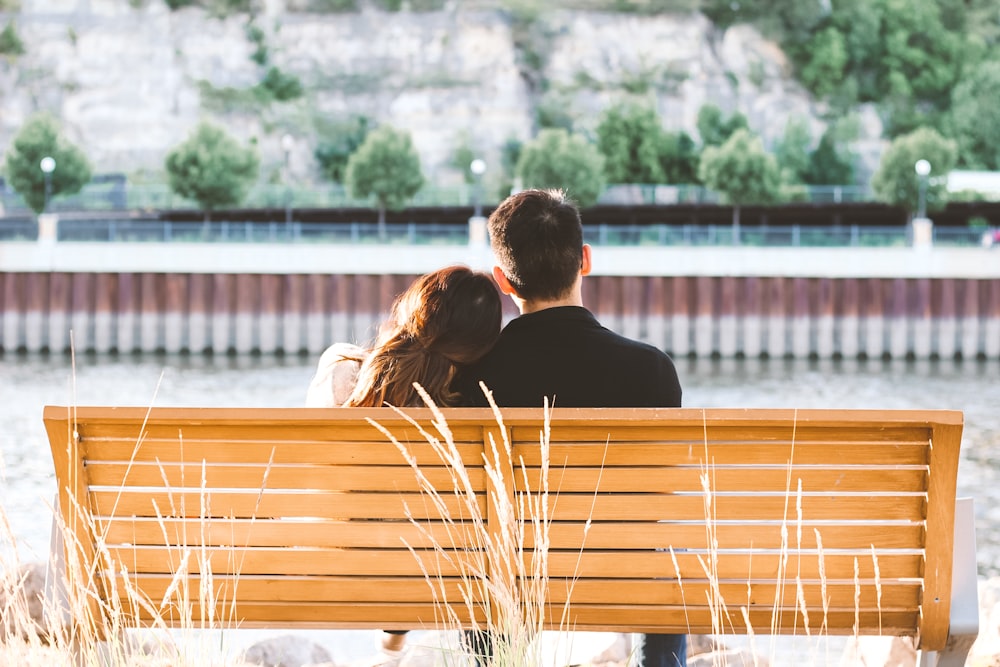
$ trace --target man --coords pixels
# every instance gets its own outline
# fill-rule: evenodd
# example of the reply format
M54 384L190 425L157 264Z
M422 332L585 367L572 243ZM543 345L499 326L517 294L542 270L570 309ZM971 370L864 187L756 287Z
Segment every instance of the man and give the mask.
M490 242L498 263L492 271L501 291L513 299L521 314L504 328L493 350L463 373L458 388L470 405L486 405L486 399L478 384L483 381L500 407L541 407L544 396L555 407L680 407L681 390L675 367L667 355L652 346L628 339L602 327L582 302L582 278L591 272L591 248L583 243L581 218L577 209L560 191L525 190L504 200L488 219ZM682 635L645 635L643 667L683 667L686 663L686 637ZM473 648L484 646L482 637L470 637Z

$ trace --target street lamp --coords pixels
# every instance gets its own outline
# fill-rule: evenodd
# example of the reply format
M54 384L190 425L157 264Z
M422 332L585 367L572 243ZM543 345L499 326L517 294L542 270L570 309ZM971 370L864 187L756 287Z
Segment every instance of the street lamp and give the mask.
M295 139L291 134L285 133L281 139L281 144L284 154L284 170L285 192L285 219L286 225L290 226L292 219L291 203L292 203L290 179L290 154L294 146Z
M46 212L48 201L51 195L51 176L56 166L56 161L51 156L44 156L40 162L40 168L44 175L44 184L45 189L42 213Z
M931 164L925 159L920 159L915 164L915 171L919 179L919 186L918 207L917 218L922 219L926 217L926 198L927 178L931 171Z
M470 163L470 170L475 177L474 192L474 217L478 218L482 217L482 206L481 202L482 196L482 177L486 170L486 164L482 159L476 158Z

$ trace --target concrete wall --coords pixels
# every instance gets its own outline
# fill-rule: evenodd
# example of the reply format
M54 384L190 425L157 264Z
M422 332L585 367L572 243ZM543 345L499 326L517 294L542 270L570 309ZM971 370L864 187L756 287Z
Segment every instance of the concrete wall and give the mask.
M392 273L358 272L359 258L330 261L323 272L284 255L295 247L271 248L272 257L282 254L289 271L266 271L232 248L214 247L219 264L230 270L164 270L165 259L144 270L135 269L140 249L133 244L128 255L108 255L104 271L80 268L94 259L78 256L67 266L35 271L8 267L7 245L0 253L0 351L67 351L72 341L76 351L154 351L204 353L320 353L331 341L369 341L394 298L427 266L414 271L416 253L396 255L383 248L377 254ZM631 337L647 341L675 355L773 357L1000 358L1000 278L977 275L957 277L942 275L856 276L854 260L842 258L845 275L781 275L781 264L768 272L729 275L720 269L740 268L741 264L706 255L700 271L685 275L670 274L669 268L684 263L663 249L661 273L645 275L638 260L616 275L608 264L584 281L584 301L606 326ZM924 261L927 273L942 272L953 261ZM983 251L996 268L1000 256ZM103 257L108 244L91 247ZM260 247L242 247L243 253L260 251ZM515 314L511 303L506 303L508 318ZM460 261L453 257L432 266ZM970 274L980 270L970 261Z

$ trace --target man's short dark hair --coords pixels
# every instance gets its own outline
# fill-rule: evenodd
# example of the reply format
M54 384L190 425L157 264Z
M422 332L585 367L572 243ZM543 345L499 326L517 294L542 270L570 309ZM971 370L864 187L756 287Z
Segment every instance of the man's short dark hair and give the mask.
M504 200L491 215L488 222L491 245L496 255L500 268L521 297L527 300L554 300L564 297L573 285L581 269L583 238L581 218L577 207L560 190L525 190Z

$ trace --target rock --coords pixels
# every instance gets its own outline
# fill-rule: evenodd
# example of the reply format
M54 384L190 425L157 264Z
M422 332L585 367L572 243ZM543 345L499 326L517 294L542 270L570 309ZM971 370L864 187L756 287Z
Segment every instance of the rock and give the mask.
M769 664L766 658L756 655L749 650L741 649L723 649L702 653L689 657L687 661L688 667L765 667Z
M398 667L434 667L438 666L457 667L474 667L474 663L462 647L458 632L443 632L436 631L425 633L414 641L408 643Z
M44 603L46 564L38 562L22 565L15 576L5 572L0 582L0 637L26 637L30 634L46 637L49 629L44 611Z
M852 667L856 666L871 667L911 667L916 664L917 656L912 639L908 637L892 637L862 636L851 638L846 646L840 663L842 667Z
M333 664L330 654L321 646L303 637L294 635L283 635L258 642L249 647L241 657L244 662L265 667L296 667L313 666L321 664Z
M709 653L722 650L726 650L726 646L715 639L708 635L688 635L687 653L689 657L705 653Z

